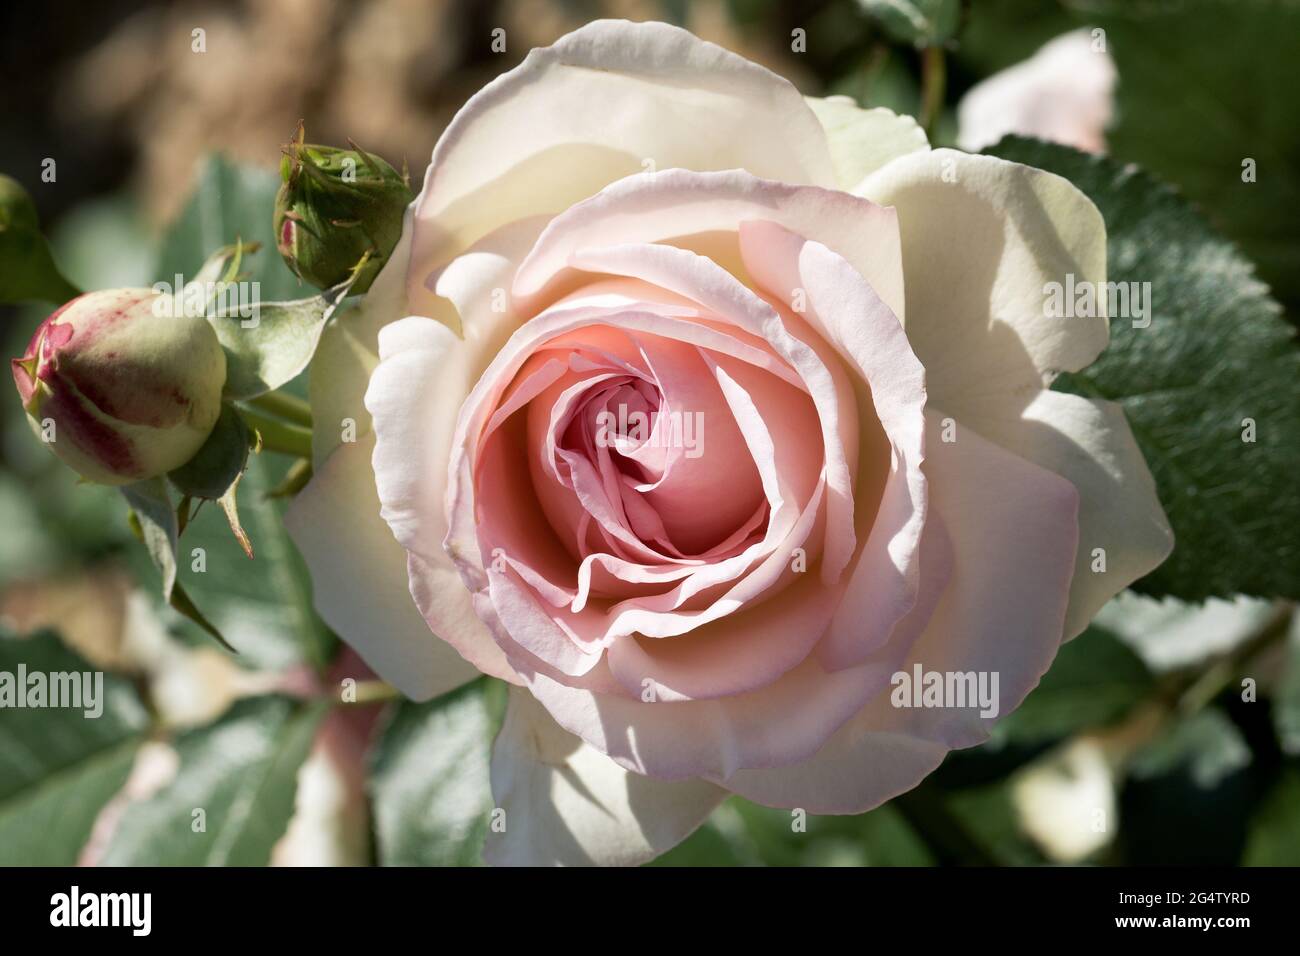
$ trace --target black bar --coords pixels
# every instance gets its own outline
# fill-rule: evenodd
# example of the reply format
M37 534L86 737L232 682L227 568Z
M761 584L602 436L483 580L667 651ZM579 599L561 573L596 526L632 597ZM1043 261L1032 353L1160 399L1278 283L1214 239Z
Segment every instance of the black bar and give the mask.
M64 869L0 870L0 929L7 944L34 936L94 935L131 942L142 938L203 943L269 941L371 944L412 938L431 949L450 945L467 933L483 937L475 944L493 946L493 935L544 932L555 945L595 945L608 938L605 929L645 941L690 937L705 922L711 936L775 926L821 938L834 927L868 941L917 933L916 941L990 939L1040 926L1055 939L1098 936L1176 938L1191 935L1227 940L1258 930L1281 932L1294 924L1295 871L1283 869L1114 869L1092 868L988 869L646 869L618 872L579 870L550 874L514 870ZM132 927L51 926L60 893L70 902L74 884L83 908L88 894L149 893L149 936L135 936ZM1133 918L1154 923L1119 925ZM1245 925L1221 925L1244 918Z

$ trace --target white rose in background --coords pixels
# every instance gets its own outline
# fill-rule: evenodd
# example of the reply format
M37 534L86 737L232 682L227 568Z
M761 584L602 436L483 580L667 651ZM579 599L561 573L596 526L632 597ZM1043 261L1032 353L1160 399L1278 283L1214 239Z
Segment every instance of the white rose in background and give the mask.
M1082 29L1054 38L1038 50L1031 58L997 73L972 87L958 105L958 146L973 153L997 142L1005 135L1016 134L1059 143L1092 153L1105 152L1105 133L1114 113L1113 93L1117 79L1116 65L1105 48L1104 32Z
M320 613L378 672L414 699L429 699L485 672L515 685L493 756L493 795L510 823L486 845L488 860L509 863L640 863L680 841L728 794L815 813L862 812L915 785L952 750L988 737L977 708L905 709L891 704L891 673L921 669L997 674L996 712L1011 711L1106 600L1165 559L1173 542L1150 477L1118 406L1047 390L1056 373L1086 367L1107 344L1106 318L1047 318L1042 295L1047 281L1105 281L1105 228L1095 207L1065 179L1010 162L930 148L914 121L840 99L807 100L782 78L672 26L598 21L539 51L471 99L444 132L400 243L360 310L327 329L312 369L315 475L287 518L310 568ZM593 422L619 405L703 413L707 426L700 456L618 434L613 448L592 439ZM1106 550L1106 572L1091 571L1096 548Z

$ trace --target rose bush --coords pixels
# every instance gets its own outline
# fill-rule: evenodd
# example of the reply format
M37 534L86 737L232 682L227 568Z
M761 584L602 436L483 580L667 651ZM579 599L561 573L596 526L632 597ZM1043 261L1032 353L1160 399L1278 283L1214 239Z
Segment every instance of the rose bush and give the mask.
M1144 461L1117 406L1048 390L1056 373L1086 367L1108 343L1107 319L1047 317L1045 282L1105 282L1105 229L1097 209L1065 179L1017 164L930 147L914 121L839 99L809 100L769 71L668 25L596 22L539 51L471 98L442 135L399 245L360 310L328 328L312 368L315 476L293 505L288 524L312 571L319 612L372 666L411 698L428 699L484 672L515 685L493 755L492 786L508 827L488 837L487 859L503 863L640 862L680 841L728 794L816 813L860 813L915 785L952 750L986 740L991 724L978 707L894 707L890 676L899 671L996 673L999 714L1012 710L1104 602L1166 557L1173 541ZM629 411L646 414L651 431L622 427Z

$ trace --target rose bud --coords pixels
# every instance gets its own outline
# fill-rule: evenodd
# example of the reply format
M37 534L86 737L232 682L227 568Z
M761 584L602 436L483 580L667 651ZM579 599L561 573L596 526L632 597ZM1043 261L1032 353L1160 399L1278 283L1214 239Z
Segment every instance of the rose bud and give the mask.
M274 224L279 252L294 274L323 290L338 285L357 272L352 293L365 293L401 236L404 212L413 198L407 177L378 157L355 146L345 149L303 143L304 131L300 123L295 140L287 144L281 166L282 184L277 195Z
M220 415L227 360L213 328L202 316L172 315L172 300L147 289L116 289L88 293L70 301L42 322L32 337L24 356L11 362L15 383L33 429L67 465L92 482L117 486L154 477L185 464L203 444Z

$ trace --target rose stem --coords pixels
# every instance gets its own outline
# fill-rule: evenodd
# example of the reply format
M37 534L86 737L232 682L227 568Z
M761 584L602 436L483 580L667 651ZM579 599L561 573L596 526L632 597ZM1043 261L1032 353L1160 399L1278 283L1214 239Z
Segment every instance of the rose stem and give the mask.
M922 70L922 95L921 124L929 140L933 143L933 133L943 106L946 83L946 74L944 52L940 45L926 47L923 53Z
M271 415L277 416L295 424L310 428L312 421L310 406L302 399L282 391L272 391L248 400L247 404Z

